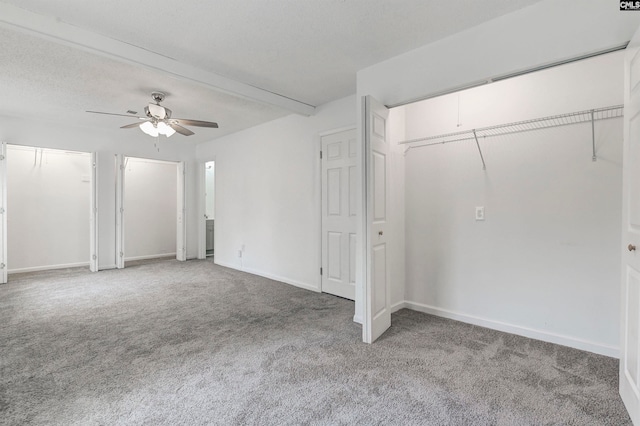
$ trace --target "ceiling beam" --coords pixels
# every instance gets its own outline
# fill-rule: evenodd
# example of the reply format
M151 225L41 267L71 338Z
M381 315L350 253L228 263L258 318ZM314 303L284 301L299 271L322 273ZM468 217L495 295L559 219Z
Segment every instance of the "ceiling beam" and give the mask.
M56 18L35 13L4 3L0 3L0 26L10 29L20 31L85 51L173 76L182 80L199 84L208 88L253 101L281 108L302 115L309 116L314 114L315 107L311 105L195 67L151 51L89 31L61 21Z

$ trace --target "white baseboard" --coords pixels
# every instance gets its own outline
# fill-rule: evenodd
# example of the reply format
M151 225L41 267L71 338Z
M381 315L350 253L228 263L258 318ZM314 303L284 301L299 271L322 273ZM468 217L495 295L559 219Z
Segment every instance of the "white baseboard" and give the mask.
M355 322L362 325L363 323L362 318L358 315L354 315L353 320Z
M129 257L125 257L125 262L131 261L144 260L160 258L163 258L176 257L176 253L175 252L173 253L155 254L149 255L137 256Z
M117 269L117 265L115 264L111 264L109 265L103 266L99 265L98 270L99 271L106 270Z
M318 293L320 292L319 287L305 283L300 281L294 280L284 277L261 271L256 270L249 268L242 268L232 264L222 261L214 260L215 264L248 273L281 282Z
M616 358L619 358L619 349L620 348L569 336L546 331L493 320L448 310L424 304L408 301L404 301L394 304L391 308L393 313L405 307L406 308L475 325L522 336L547 342L557 344Z
M401 301L391 305L391 312L394 313L400 310L400 309L407 308L407 302L403 301Z
M31 272L33 272L49 270L62 269L78 267L88 267L90 262L78 262L80 263L75 263L52 265L47 265L35 267L19 268L14 269L10 269L6 272L9 274Z

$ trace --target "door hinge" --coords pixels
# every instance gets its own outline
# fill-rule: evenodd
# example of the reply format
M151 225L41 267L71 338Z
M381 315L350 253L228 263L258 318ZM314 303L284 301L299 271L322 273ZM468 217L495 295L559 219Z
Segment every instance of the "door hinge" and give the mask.
M4 214L5 213L5 209L4 208L0 208L0 214Z
M124 212L124 208L122 206L120 209L120 213L123 213Z
M321 150L320 152L320 159L324 158L323 157L323 154Z
M5 158L5 156L4 155L0 155L0 161L4 160Z
M323 273L323 269L321 266L320 270L320 274L322 277Z
M120 257L123 257L124 253L121 251L119 254Z
M6 266L5 263L0 263L0 269L5 269Z
M92 259L95 260L97 259L97 257L94 253L94 255L92 255Z

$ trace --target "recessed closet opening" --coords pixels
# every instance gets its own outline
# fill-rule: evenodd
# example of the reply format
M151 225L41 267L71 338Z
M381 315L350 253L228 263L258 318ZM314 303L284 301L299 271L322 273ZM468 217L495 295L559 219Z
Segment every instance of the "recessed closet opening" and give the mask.
M93 168L92 163L92 156L88 153L14 145L6 145L7 223L7 266L9 274L54 269L77 267L89 267L93 254L91 250Z
M398 220L404 230L404 289L391 288L394 310L404 307L612 356L616 355L619 338L621 200L623 121L623 52L615 52L415 103L394 108L393 148L402 165L396 169L395 183L404 188L404 211Z
M180 243L179 232L183 221L181 197L183 197L180 175L180 163L132 157L122 157L122 192L120 196L122 203L120 210L122 227L122 241L119 256L122 260L121 268L137 261L162 258L176 258L180 261L183 251Z

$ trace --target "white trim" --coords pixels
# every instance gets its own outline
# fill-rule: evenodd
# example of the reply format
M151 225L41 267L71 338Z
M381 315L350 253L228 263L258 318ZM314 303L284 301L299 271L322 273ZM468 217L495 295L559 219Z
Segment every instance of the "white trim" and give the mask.
M75 263L52 265L46 265L42 266L12 269L8 270L8 274L31 272L43 271L50 270L71 268L80 267L89 267L90 263L88 262L78 262L80 263Z
M276 275L248 268L241 268L235 265L221 261L214 260L214 263L221 266L255 275L274 280L297 287L315 292L320 293L319 288L310 284Z
M362 325L362 317L357 315L354 315L353 320L354 322L359 324Z
M125 262L131 261L142 260L161 258L173 258L177 257L175 252L172 253L156 254L139 256L129 257L125 257Z
M197 258L201 260L206 258L206 181L206 161L198 161L197 166L197 179L196 186L198 195L197 200L198 218L197 222L198 236L198 243Z
M509 333L560 345L566 346L615 358L619 358L619 347L615 347L574 337L498 321L475 316L436 307L420 303L408 301L404 301L392 305L397 310L405 308L437 316Z

